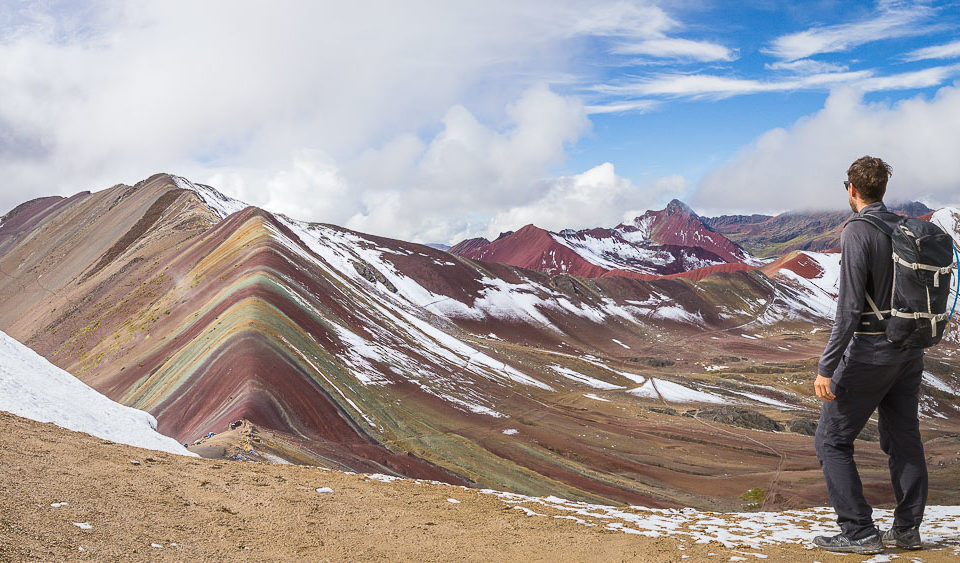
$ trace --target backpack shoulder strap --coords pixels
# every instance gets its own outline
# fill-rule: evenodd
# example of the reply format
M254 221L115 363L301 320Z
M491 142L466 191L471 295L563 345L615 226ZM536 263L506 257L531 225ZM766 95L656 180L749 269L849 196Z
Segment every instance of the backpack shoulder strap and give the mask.
M878 217L871 214L865 214L852 217L844 224L844 226L854 221L864 221L872 225L882 232L887 236L892 238L893 234L893 229L889 224Z

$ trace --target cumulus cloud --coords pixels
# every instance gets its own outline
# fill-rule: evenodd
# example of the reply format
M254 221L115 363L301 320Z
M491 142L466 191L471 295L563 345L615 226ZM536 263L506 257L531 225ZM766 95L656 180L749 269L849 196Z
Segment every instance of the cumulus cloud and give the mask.
M613 163L605 163L579 174L561 177L551 181L540 197L497 213L491 222L485 235L492 238L502 231L514 230L526 224L534 224L542 228L556 231L566 228L587 228L601 226L611 226L638 216L651 206L686 189L686 182L678 176L664 179L645 189L639 189L630 180L616 175Z
M598 0L585 5L569 2L516 3L494 0L482 3L384 2L292 2L282 10L259 2L171 2L89 3L82 10L69 3L22 5L5 10L0 27L0 87L4 100L0 107L0 148L0 174L5 179L0 208L7 209L30 197L136 181L162 169L204 180L216 175L238 177L248 190L270 190L261 180L291 178L297 162L314 159L318 150L339 163L406 133L415 137L429 136L452 106L469 107L481 121L497 125L510 119L503 109L529 87L545 80L568 78L575 67L575 46L588 33L637 32L647 15L666 18L658 7L600 11L621 4ZM583 29L577 12L609 14Z
M887 102L866 103L860 90L844 88L833 91L820 112L796 122L791 128L768 131L726 165L705 176L700 183L691 202L697 210L703 209L712 213L763 210L774 212L796 209L847 208L846 196L841 191L846 169L853 160L864 155L879 156L891 164L894 172L888 187L887 201L921 200L930 205L957 205L960 201L960 137L956 133L960 128L960 87L954 85L941 88L931 100L919 96L892 104Z
M527 90L505 110L511 122L502 130L496 130L479 122L473 114L461 106L452 107L443 119L443 127L427 145L417 146L409 142L406 149L398 148L406 142L401 139L389 143L381 150L367 150L358 162L347 164L345 168L362 185L379 185L366 179L366 171L380 169L379 162L404 170L391 187L366 189L362 201L362 210L346 219L346 225L359 230L385 230L413 240L446 242L458 236L471 236L485 228L490 216L500 209L523 204L540 197L545 189L542 181L550 170L563 162L567 148L590 128L584 107L579 101L558 95L541 85Z
M652 2L550 0L450 3L413 0L409 2L291 2L281 10L253 1L208 2L50 3L13 6L0 17L0 91L4 92L0 112L0 213L32 197L131 183L163 170L213 185L236 198L299 218L342 224L373 233L424 241L449 241L460 235L485 233L495 213L530 205L555 190L551 175L564 164L566 153L590 128L587 113L649 110L654 102L632 99L585 106L579 98L557 95L553 86L577 81L583 44L592 41L666 41L683 26ZM703 47L683 40L660 46L691 53Z

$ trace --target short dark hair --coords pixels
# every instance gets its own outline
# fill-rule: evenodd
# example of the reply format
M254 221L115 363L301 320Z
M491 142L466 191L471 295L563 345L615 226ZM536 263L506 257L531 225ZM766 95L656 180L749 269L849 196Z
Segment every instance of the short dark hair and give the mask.
M848 179L855 187L861 198L869 204L883 199L889 177L892 176L892 167L880 158L868 156L863 156L852 163L847 171Z

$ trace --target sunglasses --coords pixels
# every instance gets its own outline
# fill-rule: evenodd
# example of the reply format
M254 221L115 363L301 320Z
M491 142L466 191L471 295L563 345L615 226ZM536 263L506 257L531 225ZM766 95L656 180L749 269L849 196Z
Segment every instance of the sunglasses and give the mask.
M850 181L843 181L843 183L845 190L848 190L850 185Z

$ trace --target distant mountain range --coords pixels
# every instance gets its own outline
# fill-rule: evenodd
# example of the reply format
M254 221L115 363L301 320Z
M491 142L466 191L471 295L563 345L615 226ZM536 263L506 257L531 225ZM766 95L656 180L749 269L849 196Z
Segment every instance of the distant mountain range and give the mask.
M28 201L0 218L0 329L113 400L152 413L161 433L190 444L212 432L226 436L218 455L238 459L281 460L576 499L661 506L739 507L739 494L774 475L778 458L755 443L770 439L799 457L790 467L817 467L803 429L817 416L806 385L834 312L838 254L794 250L772 260L759 260L736 233L764 234L755 226L778 218L711 225L679 201L612 228L552 233L530 225L492 241L465 241L449 251L272 214L175 175L158 174L134 185ZM952 355L958 343L952 334L942 352L928 354L931 391L924 400L925 416L937 416L938 430L960 430L960 384ZM778 476L781 503L820 503L823 494L808 487L809 476L799 471ZM726 424L764 424L722 435L693 417L699 409L733 408L708 414ZM943 208L933 218L960 234L960 211ZM229 434L239 420L247 434Z
M709 228L728 237L760 258L768 258L782 255L794 250L823 251L839 247L840 230L845 220L852 214L848 212L789 212L777 216L757 215L735 215L701 219ZM889 207L891 211L906 216L928 218L934 211L918 201L905 204L896 204Z
M569 229L553 233L529 224L515 232L505 233L492 242L485 239L469 239L454 246L448 251L471 259L503 263L544 272L552 275L565 274L594 278L609 276L618 276L648 279L726 264L760 265L759 261L723 235L710 229L691 209L675 199L664 210L648 212L630 222L611 228Z
M851 212L787 213L776 216L762 215L729 215L712 218L699 216L683 202L673 199L664 210L647 212L629 223L610 228L568 229L555 233L528 224L516 232L504 233L494 241L481 238L467 239L448 249L452 253L473 259L503 263L553 274L565 273L587 277L614 275L649 279L669 275L701 277L701 269L731 271L761 264L762 260L784 255L793 250L827 251L838 247L840 228ZM920 202L890 207L892 211L912 217L929 216L933 211Z

